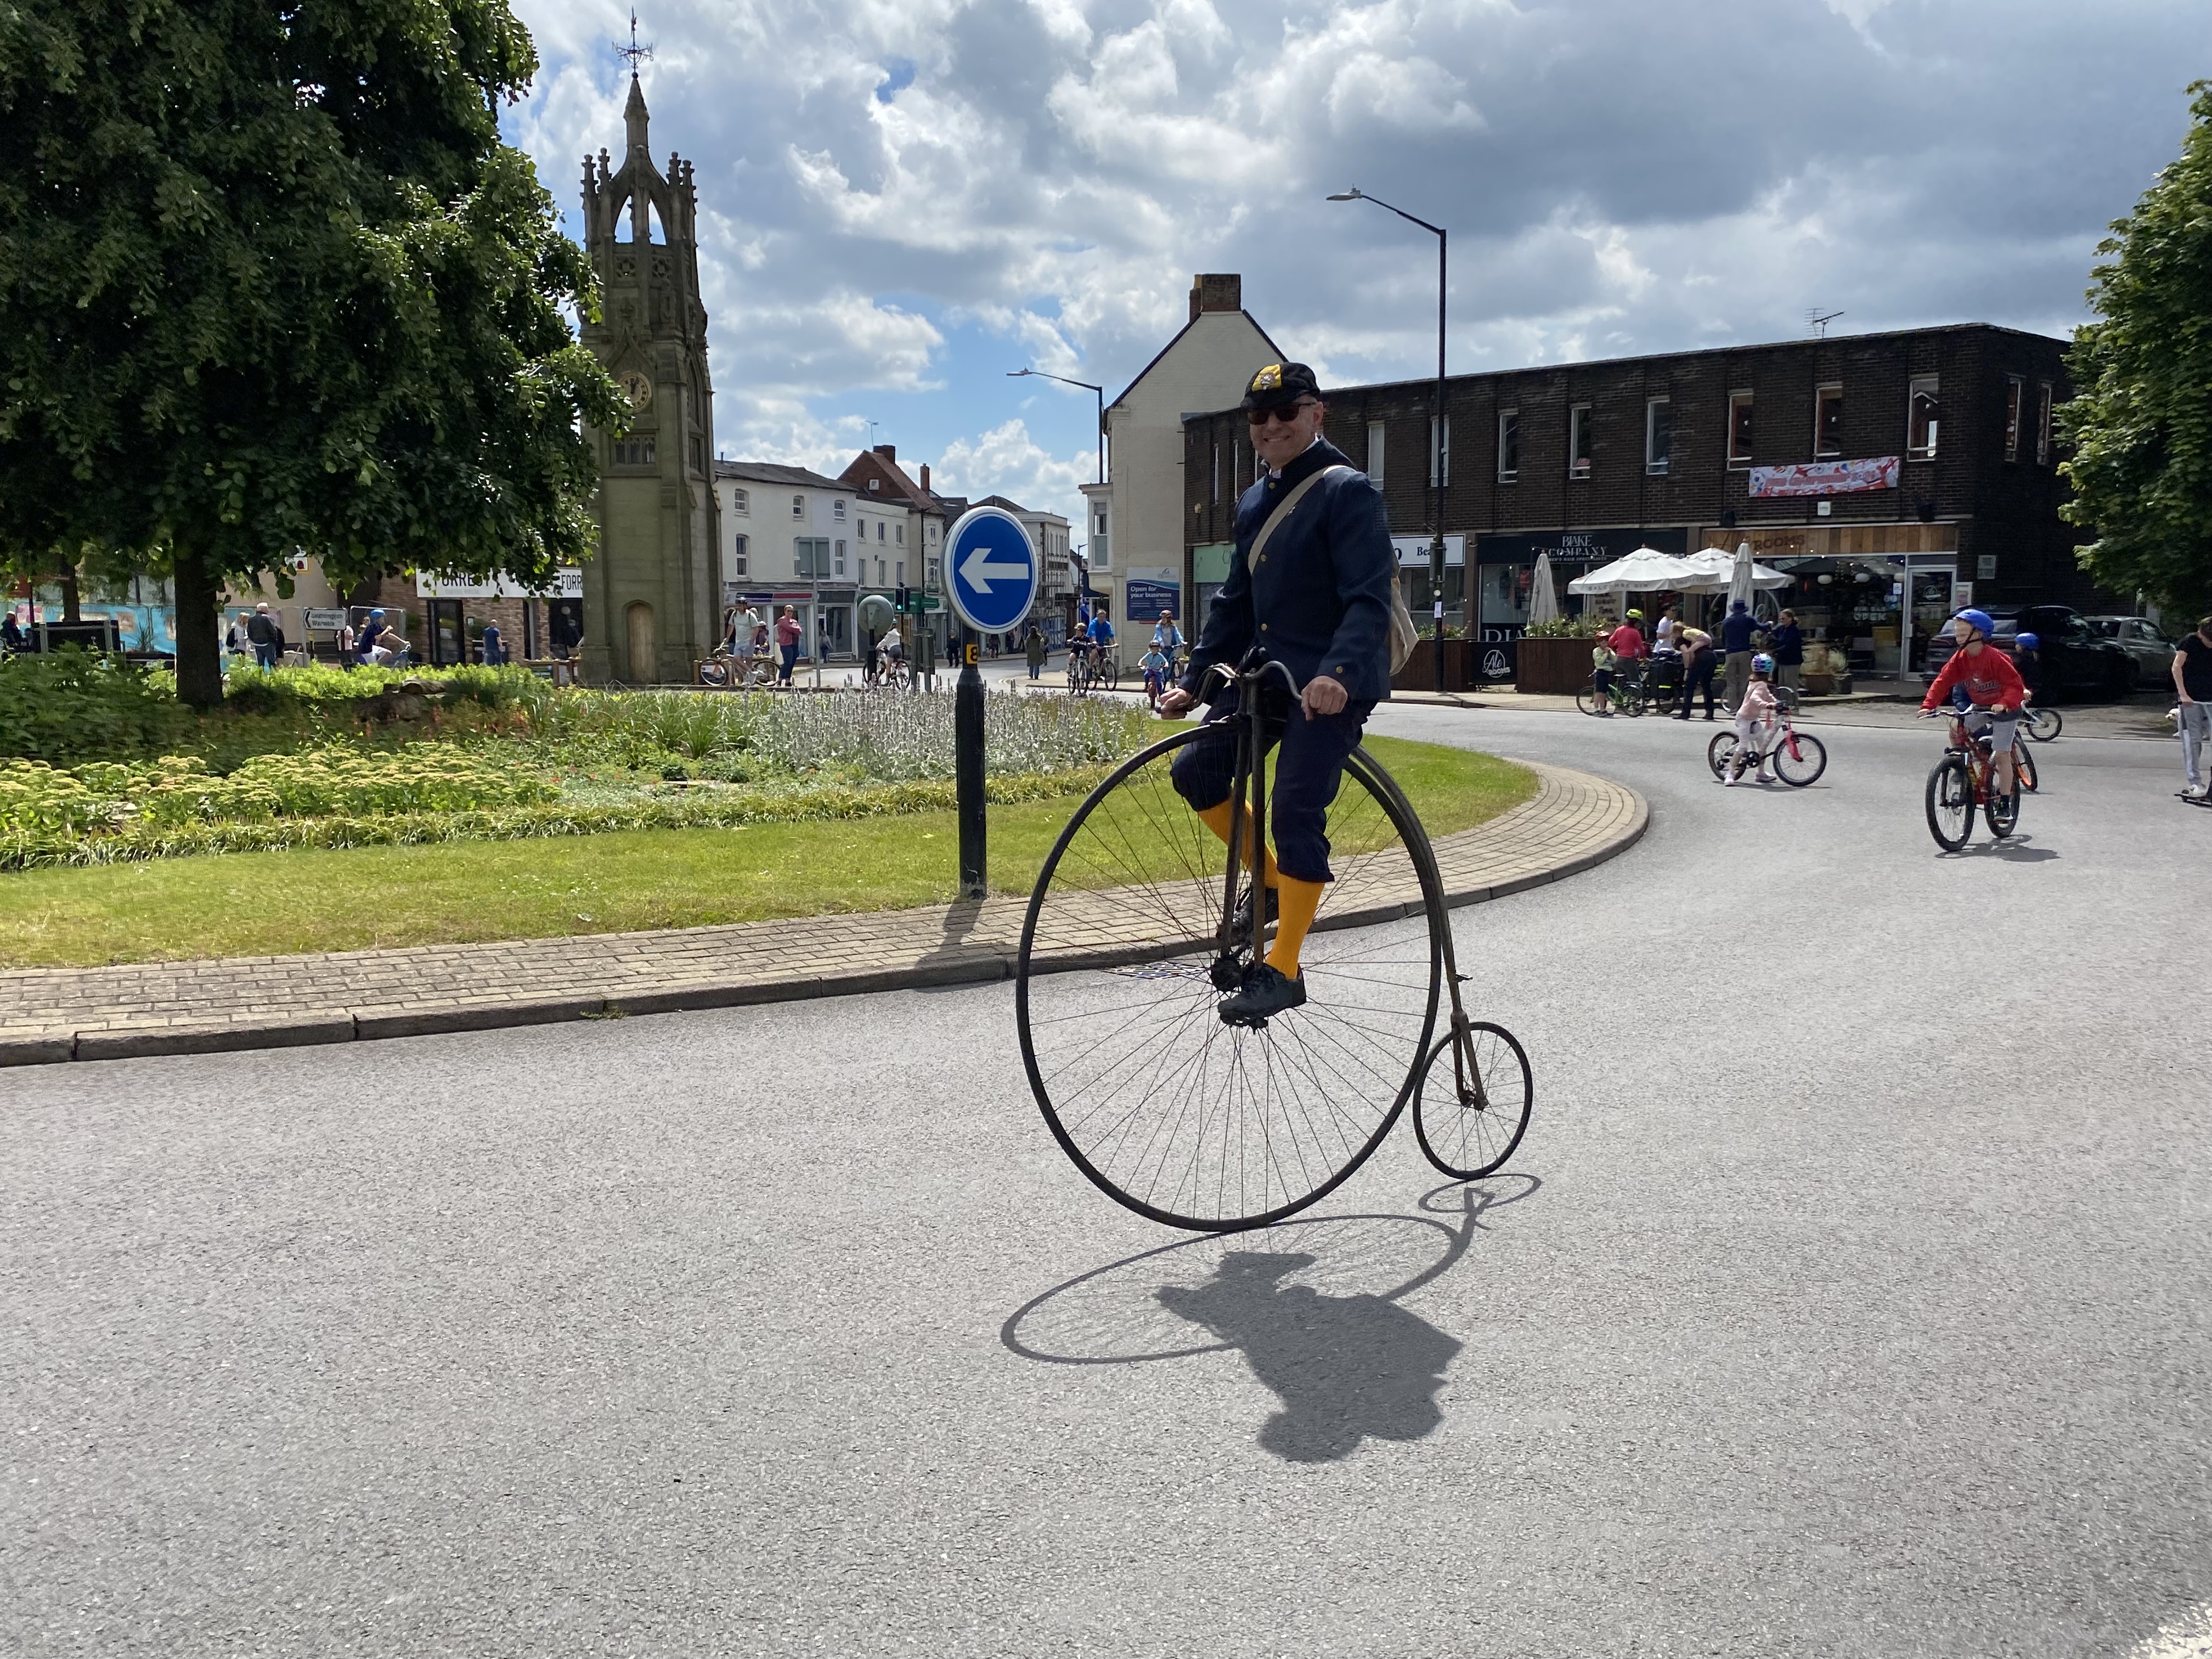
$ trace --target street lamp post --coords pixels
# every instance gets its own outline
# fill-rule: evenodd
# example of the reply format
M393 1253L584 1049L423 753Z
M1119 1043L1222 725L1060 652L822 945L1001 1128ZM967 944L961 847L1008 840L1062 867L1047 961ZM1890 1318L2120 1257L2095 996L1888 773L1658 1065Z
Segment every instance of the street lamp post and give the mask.
M1103 386L1066 378L1036 370L1031 367L1022 370L1007 372L1007 378L1035 377L1048 379L1062 384L1092 390L1096 395L1097 404L1097 444L1098 458L1097 483L1103 484Z
M1443 599L1446 563L1444 516L1446 441L1445 412L1447 258L1448 234L1443 227L1429 222L1355 188L1328 197L1331 202L1367 200L1435 234L1438 240L1438 354L1431 460L1434 476L1434 524L1431 549L1431 567L1433 623L1434 689L1440 694L1445 690L1443 640Z

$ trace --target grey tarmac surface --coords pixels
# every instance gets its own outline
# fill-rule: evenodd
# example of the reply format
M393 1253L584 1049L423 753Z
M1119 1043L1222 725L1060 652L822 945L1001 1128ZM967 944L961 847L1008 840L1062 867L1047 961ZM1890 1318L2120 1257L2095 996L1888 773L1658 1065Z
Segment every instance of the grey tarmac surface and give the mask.
M2195 1652L2212 1585L2207 1422L2212 1113L2190 969L2212 859L2212 811L2182 805L2172 744L2063 738L2014 845L1940 857L1921 817L1934 728L1824 724L1830 770L1812 790L1719 788L1702 763L1710 726L1503 710L1386 710L1377 727L1590 768L1646 793L1651 831L1607 866L1456 916L1475 1006L1518 1031L1537 1066L1538 1116L1510 1173L1461 1189L1428 1171L1407 1127L1313 1218L1231 1240L1181 1240L1112 1206L1059 1157L1027 1097L1005 986L270 1053L88 1064L2 1074L0 1651L13 1655L923 1655L2076 1656Z

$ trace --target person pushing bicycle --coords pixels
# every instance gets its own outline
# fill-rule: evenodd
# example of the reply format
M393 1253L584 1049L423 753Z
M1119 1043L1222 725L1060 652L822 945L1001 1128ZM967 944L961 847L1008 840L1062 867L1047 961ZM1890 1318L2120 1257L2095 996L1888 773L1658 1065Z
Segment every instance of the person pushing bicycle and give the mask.
M1995 622L1985 611L1970 608L1959 611L1950 621L1958 646L1929 688L1919 711L1922 717L1935 716L1955 689L1963 691L1971 708L1966 718L1969 732L1988 732L1998 794L2009 798L2014 792L2014 749L2017 720L2027 696L2027 686L2009 658L1990 643Z
M1311 368L1295 363L1269 363L1251 378L1243 401L1255 453L1269 470L1242 495L1235 517L1235 548L1227 580L1215 595L1182 682L1161 697L1160 714L1172 719L1194 705L1214 664L1238 664L1255 646L1284 665L1304 687L1295 704L1285 697L1271 803L1276 856L1259 851L1255 878L1272 899L1279 926L1274 945L1218 1008L1224 1020L1249 1024L1305 1002L1300 951L1332 876L1324 819L1369 713L1390 694L1389 654L1396 563L1380 490L1320 434L1326 408ZM1205 721L1212 740L1191 743L1176 756L1170 772L1176 790L1225 844L1232 828L1237 690L1230 688L1215 698Z

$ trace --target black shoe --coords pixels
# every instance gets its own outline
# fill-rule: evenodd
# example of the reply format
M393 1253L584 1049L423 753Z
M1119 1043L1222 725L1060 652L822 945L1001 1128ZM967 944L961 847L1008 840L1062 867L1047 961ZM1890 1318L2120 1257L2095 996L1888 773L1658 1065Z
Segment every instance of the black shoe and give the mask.
M1692 717L1686 712L1673 716L1678 720L1687 721Z
M1217 1010L1224 1024L1262 1029L1270 1017L1303 1005L1307 999L1302 979L1289 977L1263 962L1249 971L1240 989L1220 1002Z
M1232 919L1230 947L1233 949L1251 940L1253 936L1253 889L1248 887L1240 897ZM1261 924L1262 928L1275 922L1279 915L1279 889L1263 885L1258 890L1265 894L1264 918Z

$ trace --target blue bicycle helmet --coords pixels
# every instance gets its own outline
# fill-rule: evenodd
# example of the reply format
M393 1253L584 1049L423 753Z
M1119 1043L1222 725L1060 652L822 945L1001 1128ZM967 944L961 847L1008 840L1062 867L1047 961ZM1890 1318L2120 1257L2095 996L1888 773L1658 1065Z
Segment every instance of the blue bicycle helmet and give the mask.
M1753 672L1770 674L1773 672L1775 665L1774 659L1769 653L1760 653L1753 656L1751 665Z
M1993 637L1995 623L1989 613L1980 609L1969 608L1958 611L1951 620L1966 622L1985 638Z
M2039 650L2039 636L2033 633L2022 633L2017 636L2016 645L2019 649L2028 650Z

